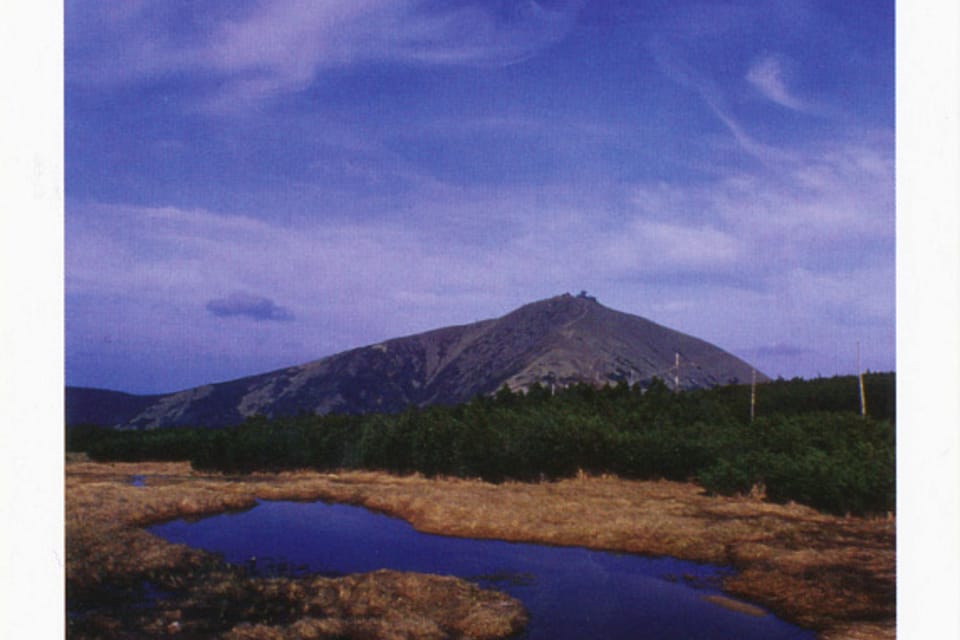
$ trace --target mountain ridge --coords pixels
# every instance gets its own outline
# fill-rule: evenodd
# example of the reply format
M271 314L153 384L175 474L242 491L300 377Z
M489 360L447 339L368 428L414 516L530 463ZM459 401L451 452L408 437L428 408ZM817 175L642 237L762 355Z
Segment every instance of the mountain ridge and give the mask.
M581 383L600 385L622 381L645 384L655 376L686 389L749 381L753 367L710 343L637 316L607 308L585 293L576 296L565 294L526 304L500 317L467 324L443 327L344 351L295 366L166 394L146 396L68 387L67 423L78 424L77 419L120 428L151 428L181 426L230 426L258 413L270 417L303 413L359 413L400 411L410 405L451 404L468 401L476 395L492 393L504 385L518 391L537 383L553 387ZM99 422L87 391L96 392L106 408ZM676 371L677 353L682 366ZM768 379L758 372L758 380Z

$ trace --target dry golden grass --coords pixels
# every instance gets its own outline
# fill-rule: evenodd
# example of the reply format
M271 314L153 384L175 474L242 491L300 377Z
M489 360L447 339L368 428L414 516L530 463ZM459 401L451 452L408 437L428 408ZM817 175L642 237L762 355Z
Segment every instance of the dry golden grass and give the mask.
M253 578L198 551L164 542L140 527L170 518L208 514L251 507L258 498L304 498L304 487L273 477L252 476L243 482L195 474L185 465L67 463L66 486L67 597L82 608L96 608L146 580L178 593L151 609L115 607L72 620L67 633L74 638L155 638L176 634L182 637L271 638L369 638L373 639L452 638L492 639L505 637L521 629L527 620L522 605L514 599L454 578L386 571L340 578L304 577ZM147 476L145 487L132 486L129 481L132 474Z
M895 526L892 520L834 517L797 505L773 505L754 498L709 497L694 484L670 482L634 482L608 477L586 477L541 484L507 483L496 485L463 479L428 479L418 476L397 477L373 472L255 474L238 478L194 473L186 464L101 465L76 461L67 465L67 514L68 578L82 584L101 575L121 575L139 565L157 570L200 565L197 552L161 542L138 527L169 518L249 507L256 499L327 500L355 504L404 518L421 531L450 535L582 546L716 563L737 568L737 574L724 581L725 592L769 608L790 621L818 630L823 638L895 638ZM340 618L330 615L315 619L306 616L280 626L248 625L234 629L235 638L331 637ZM423 626L410 637L479 637L460 630L448 620L437 634ZM349 627L356 636L385 638L395 637L371 627ZM139 488L125 484L131 474L147 475L147 487ZM113 558L117 548L103 539L121 540L133 550ZM484 629L492 607L477 610Z

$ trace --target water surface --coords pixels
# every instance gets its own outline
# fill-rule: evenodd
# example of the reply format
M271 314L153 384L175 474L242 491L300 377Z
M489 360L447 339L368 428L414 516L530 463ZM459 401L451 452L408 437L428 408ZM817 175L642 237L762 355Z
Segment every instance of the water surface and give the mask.
M606 640L715 640L813 640L815 634L784 622L770 614L756 616L732 611L704 600L704 596L720 594L716 585L725 572L723 568L672 559L593 551L574 547L558 547L450 537L419 533L405 521L351 506L337 504L266 501L245 512L222 514L191 522L178 520L150 527L150 531L167 540L222 554L229 563L247 564L262 573L282 567L334 575L388 569L458 576L508 593L521 600L530 614L530 625L520 637L535 640L602 638Z

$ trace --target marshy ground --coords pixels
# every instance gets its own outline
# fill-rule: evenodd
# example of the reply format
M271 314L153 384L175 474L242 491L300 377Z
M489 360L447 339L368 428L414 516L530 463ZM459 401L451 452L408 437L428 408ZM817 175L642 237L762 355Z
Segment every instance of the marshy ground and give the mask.
M422 531L448 535L565 545L656 555L731 566L737 573L723 581L724 592L771 609L786 620L817 630L823 639L895 638L895 522L889 518L835 517L798 505L772 505L754 497L709 497L695 484L671 482L637 482L608 477L584 477L556 482L491 484L478 481L393 476L375 472L255 474L239 477L197 473L185 463L94 463L70 460L66 466L67 587L69 604L86 613L70 617L67 634L76 638L190 637L267 638L496 638L509 636L525 624L524 608L516 600L457 579L387 571L340 578L309 576L253 577L200 551L166 542L144 531L143 526L172 518L198 516L251 507L258 500L325 500L358 505L403 518ZM146 585L161 592L156 606L102 607ZM130 484L133 475L144 476L143 487Z

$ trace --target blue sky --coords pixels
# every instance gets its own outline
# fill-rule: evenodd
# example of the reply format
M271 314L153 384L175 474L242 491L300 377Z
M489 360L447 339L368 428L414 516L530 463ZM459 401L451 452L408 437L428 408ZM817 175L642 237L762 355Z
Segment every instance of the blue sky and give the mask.
M575 2L364 0L317 2L68 2L65 6L65 279L67 384L159 393L271 370L396 336L498 316L526 302L584 288L609 307L643 316L713 342L776 377L854 373L858 341L865 369L895 369L894 168L894 35L893 2Z

